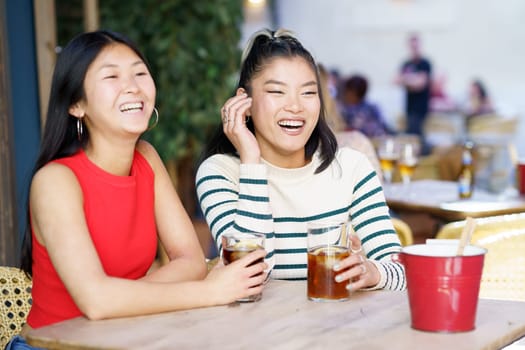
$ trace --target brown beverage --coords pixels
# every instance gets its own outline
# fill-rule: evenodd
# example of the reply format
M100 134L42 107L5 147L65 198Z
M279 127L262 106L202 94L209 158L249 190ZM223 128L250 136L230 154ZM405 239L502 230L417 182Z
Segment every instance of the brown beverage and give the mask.
M223 247L222 257L224 265L227 265L239 259L258 249L264 249L262 246L254 244L250 244L250 242L239 242L231 246ZM243 302L248 302L257 301L261 299L262 295L257 293L256 295L252 295L246 298L239 299L236 301ZM259 263L265 262L263 257L252 262L249 266Z
M314 247L308 250L308 298L314 300L345 300L349 298L349 292L346 288L347 282L336 282L334 277L342 271L335 272L332 267L338 262L350 256L348 248L340 246L332 246L328 247Z
M225 266L232 262L238 260L252 252L258 249L265 249L259 245L247 244L241 242L232 246L224 247L223 250L223 262ZM253 262L250 266L255 264L264 262L263 257Z

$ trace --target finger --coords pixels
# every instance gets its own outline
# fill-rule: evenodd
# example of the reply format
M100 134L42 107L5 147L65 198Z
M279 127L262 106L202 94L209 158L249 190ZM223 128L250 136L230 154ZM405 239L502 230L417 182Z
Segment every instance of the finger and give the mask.
M257 274L253 276L251 276L249 281L250 283L250 287L257 286L264 284L267 278L267 273L260 273L262 274Z
M357 235L356 234L352 234L349 236L350 240L350 248L352 252L352 253L357 254L361 252L362 250L362 245L361 241Z
M365 280L363 279L361 279L354 282L350 283L346 286L346 289L351 292L359 290L365 287Z
M251 106L252 100L251 98L246 98L233 105L231 108L228 116L229 122L233 123L233 125L241 125L245 124L246 116L246 115L248 111Z
M224 107L224 108L226 112L230 112L232 107L237 103L242 100L246 98L248 96L245 94L239 94L241 95L236 95L231 97L225 102Z
M248 291L249 295L254 295L259 294L263 292L264 286L263 284L257 284L259 285L252 286L248 288Z
M357 254L354 254L349 257L340 261L333 266L333 270L336 271L341 271L349 268L353 266L354 265L362 263L362 256Z
M239 96L233 96L226 101L221 109L221 120L224 124L225 123L228 121L230 115L230 111L236 100L238 100Z
M221 120L223 124L227 123L228 117L227 107L225 106L224 105L221 109Z
M349 280L352 281L356 280L362 276L364 270L366 273L366 269L367 268L363 269L362 264L358 264L356 265L355 265L351 268L345 271L340 273L335 276L335 281L339 283L345 281Z
M368 282L368 278L367 274L369 273L369 268L366 263L364 263L357 266L360 270L359 274L355 277L350 279L351 282L346 286L349 291L353 291L366 287Z
M264 249L258 249L254 251L233 262L239 264L245 267L250 266L250 265L255 263L257 260L264 259L267 253ZM261 262L261 264L266 264L263 262Z
M361 276L367 273L368 271L366 266L367 265L363 263L363 264L358 265L361 270L360 276L361 274Z

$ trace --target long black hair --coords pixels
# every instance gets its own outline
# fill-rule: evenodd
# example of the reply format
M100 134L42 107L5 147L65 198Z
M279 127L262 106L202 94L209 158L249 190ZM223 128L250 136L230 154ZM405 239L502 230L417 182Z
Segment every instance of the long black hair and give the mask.
M289 31L282 29L275 31L264 29L257 32L252 36L243 53L238 88L242 88L251 96L251 82L260 71L273 59L277 57L301 57L308 63L316 75L318 90L321 91L319 74L313 57ZM326 121L323 96L319 92L320 104L320 113L318 121L312 133L305 146L305 159L310 159L320 146L321 163L316 170L316 174L327 168L334 159L337 148L337 141ZM201 161L215 154L229 154L237 156L235 148L223 132L222 124L220 125L209 143L205 146ZM254 126L251 117L245 125L254 133Z
M69 108L76 103L85 100L84 81L88 68L104 48L116 44L124 44L132 50L147 64L145 58L132 41L121 34L105 30L81 33L71 40L58 55L53 75L46 120L38 157L33 171L33 175L46 164L53 160L73 155L89 141L89 132L84 125L81 138L77 130L77 118L69 114ZM29 207L29 194L28 196L27 222L22 244L21 267L28 275L32 275L32 252L31 229Z

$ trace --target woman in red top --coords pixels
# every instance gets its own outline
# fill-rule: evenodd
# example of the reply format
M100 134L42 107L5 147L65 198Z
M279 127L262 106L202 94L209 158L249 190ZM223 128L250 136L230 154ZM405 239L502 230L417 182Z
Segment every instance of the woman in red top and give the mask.
M235 263L214 269L208 275L204 257L191 222L179 199L162 162L154 148L139 138L147 129L155 104L155 86L144 57L130 41L119 34L105 31L80 34L69 43L59 55L54 72L46 124L29 196L30 220L23 247L23 269L33 276L33 306L28 318L29 327L38 327L82 315L92 319L100 319L138 315L228 303L240 298L261 292L266 267L264 263L248 266L266 254L260 249ZM170 257L170 262L147 275L155 256L158 237Z

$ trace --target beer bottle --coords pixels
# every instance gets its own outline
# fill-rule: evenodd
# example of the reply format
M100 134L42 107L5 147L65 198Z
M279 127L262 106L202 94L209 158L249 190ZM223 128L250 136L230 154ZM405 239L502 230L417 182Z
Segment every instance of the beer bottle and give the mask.
M461 168L458 179L459 197L463 199L465 198L469 198L472 196L474 181L474 176L473 159L472 153L473 143L469 141L466 141L463 147L462 156L462 163Z

